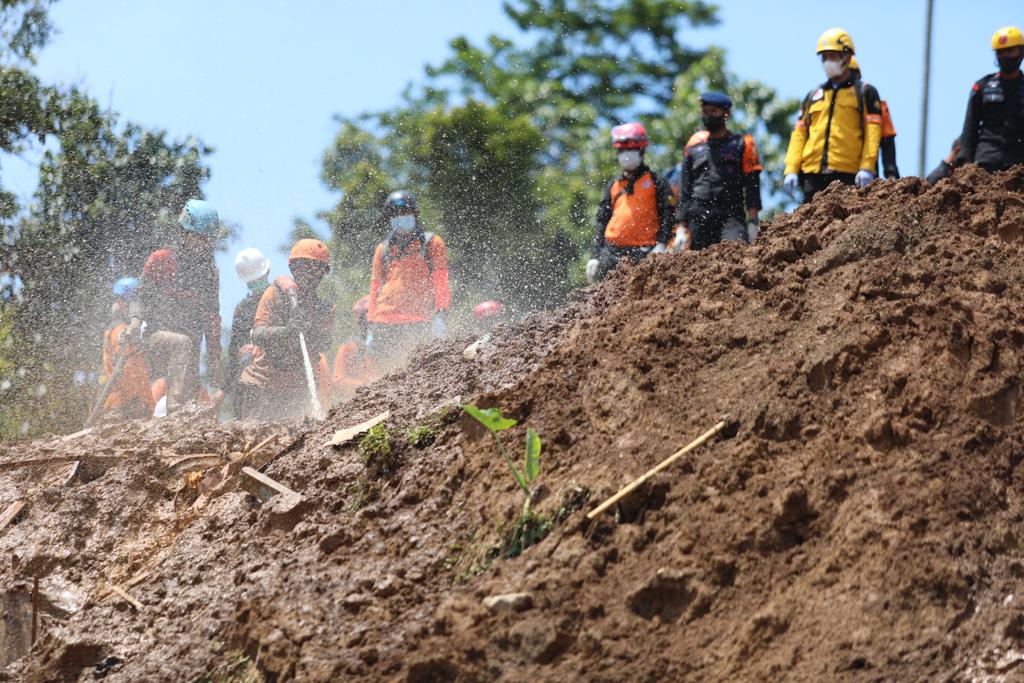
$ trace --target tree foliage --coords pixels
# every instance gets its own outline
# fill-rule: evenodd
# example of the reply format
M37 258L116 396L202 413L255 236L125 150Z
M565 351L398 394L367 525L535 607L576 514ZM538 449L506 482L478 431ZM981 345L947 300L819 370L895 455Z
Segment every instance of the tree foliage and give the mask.
M718 22L713 4L675 0L508 0L504 10L522 34L514 38L492 35L479 46L463 36L451 40L451 54L441 64L427 68L423 80L407 87L399 107L342 122L342 130L325 153L322 177L328 186L342 193L337 206L320 214L331 229L332 248L344 266L335 281L336 292L352 301L364 291L373 245L387 233L378 211L386 191L405 187L419 194L429 228L438 230L449 244L457 297L465 305L494 296L517 308L533 308L559 301L582 277L580 267L592 234L593 210L605 184L618 172L607 143L610 126L637 117L647 125L655 142L647 156L653 168L666 170L679 161L685 141L700 127L698 94L706 89L727 90L737 103L732 129L755 134L767 169L780 168L789 117L798 103L783 99L762 83L742 79L726 70L722 49L700 50L687 46L687 33ZM779 179L771 170L768 189Z

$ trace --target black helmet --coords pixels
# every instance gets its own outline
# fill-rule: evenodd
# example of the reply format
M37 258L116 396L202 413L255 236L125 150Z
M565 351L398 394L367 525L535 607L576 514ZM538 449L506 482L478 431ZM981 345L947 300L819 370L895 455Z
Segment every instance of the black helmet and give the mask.
M419 213L418 205L414 196L410 192L403 190L392 192L387 198L384 207L384 213L386 217L390 217L407 214L411 212L418 217Z

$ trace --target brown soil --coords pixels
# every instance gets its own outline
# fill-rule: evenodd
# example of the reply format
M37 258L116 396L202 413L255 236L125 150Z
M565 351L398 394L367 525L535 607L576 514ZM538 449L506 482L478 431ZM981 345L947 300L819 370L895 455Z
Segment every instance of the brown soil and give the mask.
M1024 676L1024 578L1021 379L1024 350L1024 169L993 176L967 168L931 189L914 179L823 192L814 204L773 221L753 249L727 243L702 254L656 258L622 270L565 309L500 327L474 362L460 355L467 338L423 348L411 368L361 391L320 425L297 429L251 424L216 425L199 414L106 428L78 439L0 446L0 461L77 454L87 457L69 483L68 465L0 470L0 511L16 499L29 506L0 536L0 587L5 616L0 635L1 680L284 680L523 681L1010 680ZM522 495L486 433L452 407L464 400L499 407L522 424L503 434L511 451L519 454L527 423L545 442L533 509L558 521L549 536L514 559L494 558L494 550L522 507ZM196 489L165 463L181 454L242 452L278 432L265 473L304 495L295 509L232 490L192 514ZM583 516L600 501L726 415L726 435L688 455L595 523ZM368 457L355 445L324 447L331 433L390 408L391 454ZM24 639L36 576L41 636L29 653ZM119 582L143 609L102 593L110 581ZM490 609L483 599L508 592L529 594Z

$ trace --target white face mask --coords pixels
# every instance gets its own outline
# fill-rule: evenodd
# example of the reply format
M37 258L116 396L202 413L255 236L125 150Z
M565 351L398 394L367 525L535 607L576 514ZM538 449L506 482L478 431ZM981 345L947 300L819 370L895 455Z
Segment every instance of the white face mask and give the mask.
M392 230L399 232L410 232L416 227L416 219L415 215L401 215L390 218L390 226Z
M822 62L823 68L826 74L830 79L838 77L843 74L845 67L843 60L826 60Z
M637 150L625 150L618 153L618 159L621 167L626 171L632 171L639 167L642 157L641 152Z

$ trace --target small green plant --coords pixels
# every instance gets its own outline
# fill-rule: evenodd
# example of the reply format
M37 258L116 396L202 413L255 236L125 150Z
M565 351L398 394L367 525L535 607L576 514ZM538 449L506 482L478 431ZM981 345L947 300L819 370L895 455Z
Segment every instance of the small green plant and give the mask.
M447 406L434 411L425 417L422 423L410 428L406 432L406 440L409 446L421 449L431 445L437 438L445 426L455 421L458 416L458 412Z
M378 424L370 429L360 440L358 448L358 454L366 465L369 476L376 478L388 476L398 469L400 462L400 457L394 446L392 432L383 424Z
M465 412L482 424L493 436L500 452L517 484L524 493L525 498L522 510L510 529L499 528L499 534L502 538L499 554L507 558L515 557L528 547L542 540L549 534L553 524L546 516L531 511L530 507L532 496L530 485L540 475L540 461L542 446L539 435L531 428L527 429L524 452L524 464L522 472L517 469L498 434L518 424L517 420L505 417L498 408L481 409L471 404L463 405Z

